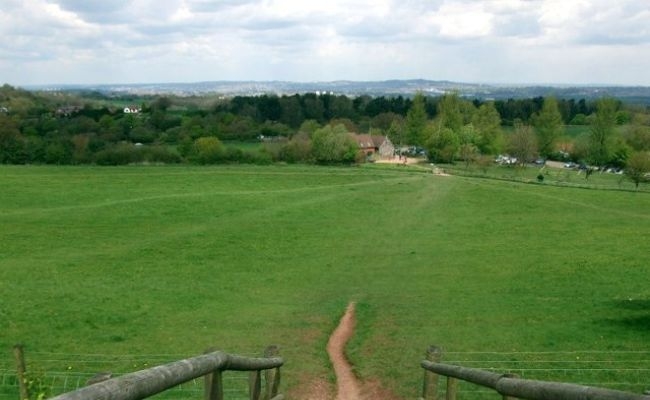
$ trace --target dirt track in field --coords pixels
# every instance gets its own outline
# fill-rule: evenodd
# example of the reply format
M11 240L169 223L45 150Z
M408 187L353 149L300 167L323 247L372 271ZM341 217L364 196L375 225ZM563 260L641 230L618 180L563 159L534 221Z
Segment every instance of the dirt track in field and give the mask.
M389 400L403 400L390 390L383 386L379 380L373 378L362 381L354 374L352 366L345 354L345 346L354 333L356 323L355 310L355 302L350 302L336 329L331 333L326 347L336 378L336 389L323 377L305 376L301 379L302 383L287 393L288 399L303 400L372 400L376 399Z
M337 327L330 336L327 346L327 352L330 358L336 376L337 384L337 391L336 400L356 400L360 399L360 383L352 371L352 367L345 356L345 345L352 336L354 332L355 322L355 303L351 302L348 306Z

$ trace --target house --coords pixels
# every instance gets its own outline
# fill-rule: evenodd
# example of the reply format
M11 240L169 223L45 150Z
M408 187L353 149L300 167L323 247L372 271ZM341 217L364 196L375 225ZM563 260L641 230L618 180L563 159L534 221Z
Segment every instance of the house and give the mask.
M82 108L83 107L77 106L62 106L56 110L56 115L60 117L68 117L73 115L74 114L79 112Z
M123 113L126 114L136 114L140 112L141 110L140 108L133 106L128 106L123 109Z
M391 140L386 136L372 136L378 154L383 158L389 158L395 156L395 147Z
M361 153L364 153L367 157L376 155L380 158L389 158L394 157L395 147L388 137L386 136L363 134L353 135Z
M375 150L375 145L371 135L365 134L355 134L354 137L355 141L357 144L359 152L361 152L369 156L375 153L376 149Z

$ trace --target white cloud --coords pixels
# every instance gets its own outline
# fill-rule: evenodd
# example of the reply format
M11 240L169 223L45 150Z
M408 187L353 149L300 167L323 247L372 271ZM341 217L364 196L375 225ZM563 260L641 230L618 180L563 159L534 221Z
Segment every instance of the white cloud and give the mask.
M466 3L460 2L458 3L446 3L435 12L430 18L431 22L439 29L439 33L444 37L457 38L470 38L488 36L492 30L492 22L494 15L488 12L484 8L485 3L475 2Z
M650 84L647 71L650 66L650 11L644 1L622 0L615 2L600 0L333 0L325 3L299 0L119 0L103 1L71 0L3 0L0 10L0 34L5 39L0 51L0 78L14 84L54 82L115 82L244 79L310 80L420 78L494 82L609 82Z

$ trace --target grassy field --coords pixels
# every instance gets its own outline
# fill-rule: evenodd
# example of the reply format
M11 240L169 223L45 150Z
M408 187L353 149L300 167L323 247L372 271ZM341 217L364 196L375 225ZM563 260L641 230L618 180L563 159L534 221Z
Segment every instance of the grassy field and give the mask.
M420 360L431 343L445 348L445 359L470 366L515 371L529 378L577 381L639 391L646 389L650 376L650 265L650 194L642 192L561 187L455 176L443 177L404 168L255 167L0 167L0 347L6 350L0 361L0 399L17 397L10 375L13 343L25 343L29 368L61 391L63 377L70 377L70 383L106 369L120 373L197 354L210 347L251 356L270 344L278 344L287 361L283 376L285 390L313 377L332 378L324 349L327 338L350 300L358 302L358 330L349 351L359 377L376 379L406 398L416 398L421 384ZM473 397L473 389L460 387ZM590 370L605 370L601 376Z

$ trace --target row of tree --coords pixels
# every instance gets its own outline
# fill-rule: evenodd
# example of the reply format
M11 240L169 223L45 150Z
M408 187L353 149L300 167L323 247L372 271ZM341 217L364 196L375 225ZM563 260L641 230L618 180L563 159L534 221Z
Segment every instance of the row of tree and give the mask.
M530 117L528 121L514 120L512 129L504 130L501 117L494 102L487 102L478 106L451 93L439 98L436 117L431 120L426 112L426 99L421 95L416 96L405 120L405 142L425 147L431 159L438 162L453 162L458 159L467 160L482 154L510 153L522 163L527 163L537 158L581 161L600 166L608 165L622 167L630 153L650 150L650 117L645 109L635 113L621 109L621 103L614 99L604 98L597 101L592 112L587 119L589 125L584 134L575 138L566 138L565 133L565 124L560 111L559 101L551 96L543 99L540 109ZM620 118L624 113L627 117L623 123Z
M140 113L124 113L125 99L109 98L98 94L80 98L65 94L41 94L23 91L6 85L0 88L0 163L87 163L110 164L136 162L270 162L276 160L292 162L352 162L358 156L348 132L387 135L398 147L415 146L423 148L433 162L472 162L482 156L509 153L523 163L537 158L566 159L599 165L623 167L634 153L650 151L650 115L646 109L625 106L615 99L601 99L595 102L556 99L552 97L488 102L464 99L454 93L432 98L419 93L412 98L396 97L356 97L310 94L287 96L258 96L217 99L207 105L205 99L154 97L141 100ZM232 140L253 141L262 138L282 138L260 152L245 151L222 145ZM564 130L568 120L588 124L585 134L575 138L567 137Z

